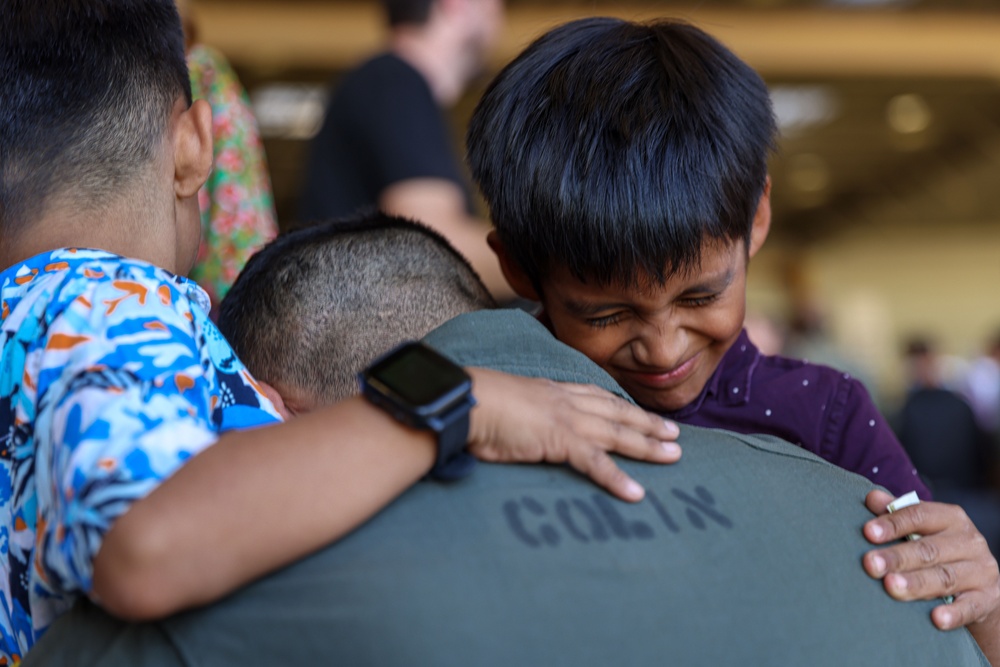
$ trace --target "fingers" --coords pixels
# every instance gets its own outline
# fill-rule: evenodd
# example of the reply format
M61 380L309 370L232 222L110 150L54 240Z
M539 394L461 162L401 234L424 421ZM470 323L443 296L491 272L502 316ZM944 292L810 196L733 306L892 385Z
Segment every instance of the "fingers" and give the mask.
M863 567L870 576L883 579L885 590L894 598L900 600L930 599L955 596L954 603L936 608L933 616L938 627L948 629L974 622L994 610L1000 602L1000 568L990 552L985 539L960 507L938 503L921 503L869 521L864 528L865 535L873 542L885 542L912 534L922 535L921 539L903 542L867 553L863 559ZM886 498L870 494L866 501L871 511L877 511Z
M989 595L978 591L972 591L958 596L953 604L941 605L932 610L931 615L932 621L936 627L942 630L950 630L981 621L990 613L991 600Z
M883 515L866 523L864 527L864 533L867 539L876 545L901 539L913 533L925 536L944 531L953 526L971 524L965 512L959 506L933 502L928 502L904 508L896 512Z
M580 447L596 447L602 451L613 452L634 459L662 463L674 463L681 458L681 447L674 442L665 441L645 435L643 431L625 422L609 418L587 411L577 416L576 423L575 442L566 443L571 450Z
M518 378L480 369L470 369L480 403L479 412L473 411L468 448L476 457L490 461L567 463L621 499L634 502L642 499L645 490L615 465L609 453L619 454L640 460L662 463L673 463L681 457L681 449L674 441L680 432L677 425L645 411L608 392L593 386Z
M891 547L870 552L864 556L865 568L870 575L877 578L891 572L908 572L944 563L949 563L962 560L985 558L989 552L985 539L969 524L968 529L962 528L940 536L934 535L917 540L904 542Z
M577 400L579 409L618 424L626 426L652 438L663 441L675 441L679 435L680 430L677 424L636 406L594 385L560 384L558 386L574 396Z
M884 587L893 598L903 601L940 598L950 595L980 593L990 585L989 578L980 563L972 561L955 561L903 573L892 572L884 577Z
M888 492L876 489L868 493L865 500L866 505L871 512L876 515L882 515L887 513L889 503L895 498Z
M596 448L587 450L580 448L574 448L570 450L567 462L577 471L587 476L595 483L621 499L630 502L637 502L643 499L645 492L644 488L620 469L606 452Z

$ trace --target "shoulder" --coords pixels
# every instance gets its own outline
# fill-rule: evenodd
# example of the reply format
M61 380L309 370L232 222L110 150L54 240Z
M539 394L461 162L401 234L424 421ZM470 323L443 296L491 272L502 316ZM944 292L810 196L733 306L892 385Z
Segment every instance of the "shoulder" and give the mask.
M355 78L382 77L389 79L411 80L409 79L423 80L423 78L415 68L398 56L392 53L382 53L371 58L360 65L347 75L347 80Z
M151 264L91 251L69 251L63 256L54 253L35 280L36 284L25 295L4 328L17 338L30 337L22 342L38 356L38 368L74 369L78 367L127 365L138 373L159 373L181 360L200 357L199 324L206 316L200 303L204 296L193 284Z
M835 394L846 390L855 385L861 386L860 382L847 373L825 365L811 363L806 360L777 356L761 355L753 377L754 387L780 388L782 390L808 390L828 394Z
M424 103L436 108L429 85L419 72L399 57L392 54L382 54L367 61L346 75L338 86L333 99L334 103L343 105L349 102L353 105L363 106L365 103L385 105L387 109L397 109L403 113L411 112L410 105L417 103Z
M204 298L193 284L147 262L119 257L104 252L79 249L62 249L37 258L17 269L8 271L18 289L17 300L31 304L26 309L50 322L71 307L91 312L86 321L94 325L104 319L119 319L126 313L138 308L159 306L177 312L190 312L192 299L199 302ZM5 298L11 285L4 284Z
M60 289L61 301L65 302L67 297L92 296L88 303L80 303L91 310L94 321L107 320L111 322L119 322L134 316L150 316L177 315L190 322L194 320L192 312L196 304L203 307L204 296L194 284L159 267L139 260L124 258L96 258L91 261L81 263L70 268L61 279Z

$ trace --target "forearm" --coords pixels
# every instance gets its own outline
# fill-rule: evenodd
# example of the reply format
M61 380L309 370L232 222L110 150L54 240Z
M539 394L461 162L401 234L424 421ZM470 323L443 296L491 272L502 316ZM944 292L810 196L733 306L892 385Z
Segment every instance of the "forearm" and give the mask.
M435 446L431 434L405 428L358 397L278 426L227 434L219 442L191 460L150 495L137 503L112 526L94 562L93 595L113 613L130 618L155 618L218 599L242 585L338 539L375 514L426 473L434 462Z
M405 216L429 225L445 237L470 262L496 300L503 301L513 299L516 295L503 275L498 260L486 241L489 228L488 223L468 215L462 190L454 183L445 179L428 178L407 180L392 185L380 195L379 204L381 209L392 214Z

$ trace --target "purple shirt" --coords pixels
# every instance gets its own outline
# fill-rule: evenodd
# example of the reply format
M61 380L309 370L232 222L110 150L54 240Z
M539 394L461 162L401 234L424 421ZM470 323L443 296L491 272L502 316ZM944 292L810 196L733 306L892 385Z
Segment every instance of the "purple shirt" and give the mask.
M666 417L683 424L726 429L746 434L761 433L777 436L801 447L840 467L863 476L884 487L897 496L915 489L922 500L931 500L931 494L887 423L873 403L863 384L846 373L804 361L760 354L744 330L724 357L697 399L679 411L665 413Z

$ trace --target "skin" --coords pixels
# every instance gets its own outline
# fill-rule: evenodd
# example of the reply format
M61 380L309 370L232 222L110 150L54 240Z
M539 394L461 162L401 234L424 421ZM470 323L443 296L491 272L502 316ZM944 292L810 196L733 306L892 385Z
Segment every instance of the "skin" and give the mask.
M699 265L681 274L670 275L662 286L653 278L640 281L641 287L580 281L564 267L551 267L540 294L494 234L489 239L509 282L521 296L542 302L548 325L558 339L584 353L606 371L640 404L655 411L676 411L695 399L742 330L745 313L745 297L748 260L762 247L770 227L770 182L761 196L748 243L711 241L704 245Z
M756 212L749 243L706 243L699 266L693 270L670 276L662 286L650 278L642 288L581 282L564 267L551 267L539 293L493 233L489 240L510 283L521 296L542 301L546 321L557 338L587 355L620 383L641 406L663 412L679 410L696 399L743 327L748 260L760 250L770 228L770 185L768 181ZM928 501L889 515L886 507L893 497L877 490L868 496L867 507L878 516L863 527L866 538L875 545L888 545L914 532L923 536L922 540L896 544L867 553L862 562L869 576L883 580L887 592L898 600L935 599L955 594L955 604L937 606L932 613L933 623L943 631L967 625L991 663L1000 665L1000 573L985 539L960 507Z
M960 506L926 501L889 514L886 509L893 496L883 491L871 491L866 498L866 507L878 516L864 525L863 535L874 544L893 546L868 552L863 558L863 567L871 577L882 580L886 591L894 598L902 601L940 598L947 595L955 595L954 604L937 606L932 610L931 619L937 628L947 630L967 626L991 664L1000 665L1000 577L997 562L989 550L986 541ZM894 543L911 534L922 535L920 540Z
M408 429L362 399L356 397L275 426L223 434L216 444L194 457L144 499L136 501L110 528L95 559L91 597L113 614L130 620L153 619L218 599L246 583L338 539L371 516L427 473L436 455L432 434ZM678 460L677 426L595 388L524 379L470 368L478 404L471 414L469 449L486 460L567 463L623 499L637 502L644 491L612 462L609 451L664 464ZM153 164L116 198L94 211L72 206L73 184L39 205L39 217L27 224L27 232L13 238L0 236L0 266L5 268L41 252L62 247L92 247L146 261L183 275L195 261L201 234L197 195L212 166L211 109L202 101L188 107L178 99Z

